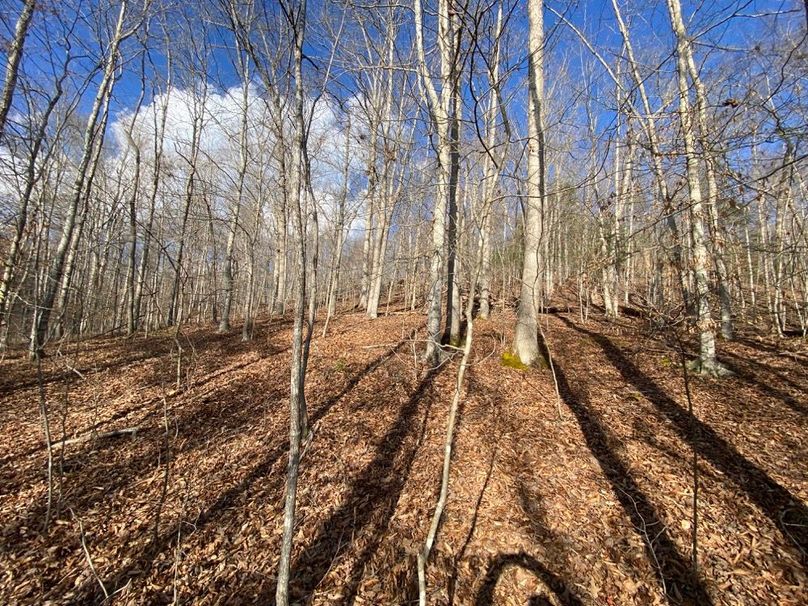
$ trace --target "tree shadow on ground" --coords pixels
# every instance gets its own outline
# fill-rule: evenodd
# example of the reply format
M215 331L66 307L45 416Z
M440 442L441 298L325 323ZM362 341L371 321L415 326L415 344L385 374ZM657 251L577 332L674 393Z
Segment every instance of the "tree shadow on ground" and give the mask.
M776 355L782 355L783 351L781 347L777 345L773 345L756 339L744 336L736 336L735 342L765 354ZM804 353L791 350L788 354L795 359L800 359L801 361L808 362L808 355Z
M422 378L406 403L401 407L395 420L381 439L374 459L351 483L348 495L339 507L322 524L318 535L293 564L290 591L296 599L306 599L318 587L333 565L352 543L341 539L346 536L365 535L367 541L343 582L345 589L344 603L351 604L356 598L364 570L386 533L403 489L409 476L409 470L424 438L432 399L424 397L441 369L433 369ZM261 604L271 601L272 595L266 592L258 599ZM416 416L423 405L422 419L416 423Z
M93 434L119 420L141 411L147 411L138 418L138 426L142 427L145 422L162 413L161 396L155 396L142 401L137 401L106 418L102 419L83 429L65 437L67 439ZM180 390L164 390L166 400L170 401L186 394L192 390L205 386L223 375L241 370L260 362L263 358L257 358L225 367L192 380ZM11 462L24 459L38 452L45 452L47 447L45 443L40 443L35 446L20 452L11 453L0 459L0 468ZM162 378L142 383L138 387L145 388L152 387L156 385L164 387L172 382L175 372L171 364L165 365L158 371ZM0 471L0 485L5 485L10 480L8 475L4 475ZM290 347L276 349L271 355L283 354L289 351ZM60 438L53 437L53 444L60 448ZM86 408L86 404L78 408ZM70 375L64 380L70 380ZM92 440L93 445L98 443Z
M796 545L804 565L808 546L808 511L801 501L759 467L747 459L730 443L709 426L682 407L658 385L625 356L621 350L607 337L587 330L562 317L562 322L578 332L587 336L598 345L626 382L632 385L659 411L665 416L679 437L707 461L725 474L726 481L734 483L772 522L780 531L787 542Z
M652 502L641 490L628 467L608 446L616 440L587 405L588 396L579 390L573 390L559 361L555 358L554 366L560 394L566 404L574 414L588 447L611 486L613 494L643 540L647 556L653 566L659 583L670 599L690 604L709 605L712 601L702 581L695 572L691 561L681 553L672 539ZM560 317L564 323L573 326L566 318ZM579 380L576 385L583 385Z
M804 415L808 415L808 407L786 392L776 388L756 376L754 372L747 369L749 366L753 366L772 375L780 382L799 390L804 390L805 388L765 365L730 352L723 352L725 366L734 373L736 377L749 385L765 396L778 400L794 412ZM734 363L727 362L726 357L733 357Z
M99 364L90 365L80 364L77 370L84 374L94 374L140 364L159 358L168 354L171 349L165 344L151 343L145 351L141 348L137 352ZM26 360L15 364L14 372L5 372L0 379L0 397L24 390L37 388L40 380L27 378L23 380L22 377L29 377L36 374L34 364ZM54 362L54 370L44 370L42 384L46 387L54 383L75 378L75 372L71 370L65 370L64 366L58 365L58 358L47 359ZM80 360L84 353L80 352Z
M464 557L475 532L479 515L479 511L492 475L497 454L496 446L492 451L488 466L480 492L475 503L474 509L470 526L463 543L458 551L453 558L451 572L448 581L448 600L449 606L453 605L457 586L458 566Z
M75 343L76 351L64 357L70 360L77 355L76 369L85 375L90 376L108 371L117 371L132 366L141 366L148 362L155 361L174 352L176 348L173 334L162 331L158 334L143 338L141 334L130 337L117 337L89 338ZM241 333L235 330L228 333L217 333L206 328L202 330L184 330L177 337L189 357L194 350L199 355L218 349L224 354L231 355L259 348L261 355L273 355L280 352L276 349L264 347L264 342L270 337L291 327L292 320L277 320L272 322L262 322L253 341L243 341L236 335ZM0 374L0 396L38 387L39 381L35 378L30 380L34 365L23 356L9 365L6 372ZM54 361L53 370L44 369L42 382L45 386L74 377L74 371L57 364L60 357L49 357L46 361ZM113 357L98 363L92 361L105 353ZM169 364L169 384L173 370Z
M194 532L199 532L207 526L228 516L238 515L239 510L234 508L245 496L254 483L267 476L288 450L288 442L281 440L269 449L265 457L250 469L244 477L234 486L221 494L194 519ZM111 593L120 589L133 580L147 574L151 569L157 556L167 551L177 539L176 526L164 530L144 547L140 545L120 557L130 563L125 567L104 575L104 584ZM408 339L404 338L389 350L369 363L349 379L339 391L315 407L309 417L312 426L321 419L364 378L376 370L399 352ZM79 602L100 603L103 599L96 580L91 578L78 589L76 598ZM250 406L248 421L256 419L266 413L261 406ZM283 477L280 473L275 478L277 484L271 488L274 495L283 489ZM141 458L153 464L157 456L155 452ZM221 419L214 418L211 422L218 428L221 424ZM127 475L130 479L138 474L134 472ZM210 401L214 402L218 399L211 396ZM247 388L255 386L247 384ZM190 415L191 423L194 417Z
M559 602L565 606L583 606L581 600L575 596L561 579L535 558L524 552L509 554L500 554L491 561L475 600L475 606L488 606L494 603L494 596L497 583L504 572L510 568L517 567L532 573L544 583ZM538 606L552 603L549 599L543 596L533 596L528 604Z
M165 430L158 417L164 413L162 401L154 401L147 416L159 419L150 425L143 425L134 436L90 441L71 448L62 460L65 470L63 500L63 510L71 510L78 518L101 502L133 483L150 476L159 470L159 461L165 454ZM210 440L223 436L230 437L255 424L263 412L263 407L244 404L255 397L255 385L245 382L238 389L217 390L206 397L189 402L182 402L170 413L169 421L173 429L182 440L171 449L173 458L190 454L207 446ZM7 526L5 532L14 537L19 529L35 527L45 518L47 504L43 499ZM268 388L261 393L264 401L275 401L283 395L283 390ZM36 484L29 475L18 476L14 485Z

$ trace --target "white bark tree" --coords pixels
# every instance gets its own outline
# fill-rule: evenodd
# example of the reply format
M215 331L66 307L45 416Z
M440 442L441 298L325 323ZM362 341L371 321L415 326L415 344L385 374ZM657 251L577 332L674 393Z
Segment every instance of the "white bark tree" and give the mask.
M542 278L540 271L543 264L542 253L544 233L543 214L546 201L544 154L545 150L543 118L544 104L544 39L543 0L528 0L529 37L528 42L529 61L528 66L528 120L527 181L524 208L524 253L522 269L520 295L513 347L514 352L522 363L528 366L536 364L547 367L547 362L539 346L538 327L538 316L542 300Z

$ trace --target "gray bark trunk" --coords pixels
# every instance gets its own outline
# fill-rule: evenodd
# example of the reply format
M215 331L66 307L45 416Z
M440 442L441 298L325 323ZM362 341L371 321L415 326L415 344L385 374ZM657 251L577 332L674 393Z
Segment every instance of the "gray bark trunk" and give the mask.
M513 348L522 363L529 366L535 364L548 366L538 342L538 313L542 295L542 277L539 272L544 263L541 257L543 236L542 213L545 200L543 112L544 79L543 64L543 0L528 0L529 39L528 112L528 174L525 207L524 252L520 296Z

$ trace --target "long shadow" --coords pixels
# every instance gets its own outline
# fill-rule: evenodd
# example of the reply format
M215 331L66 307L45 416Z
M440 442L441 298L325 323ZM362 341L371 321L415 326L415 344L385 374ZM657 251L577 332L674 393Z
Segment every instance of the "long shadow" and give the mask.
M555 360L554 365L560 393L562 398L573 413L581 429L588 447L611 485L613 494L643 539L646 553L655 571L656 576L669 599L689 604L708 605L713 603L702 581L695 572L691 562L680 551L669 535L652 502L642 491L628 468L609 446L614 440L609 431L590 410L585 403L587 396L579 397L573 390L559 361ZM567 322L562 316L561 321Z
M565 570L569 567L569 563L567 550L559 539L558 535L547 526L545 509L542 504L541 496L533 491L523 482L519 482L517 489L520 505L527 517L536 543L542 546L547 551L547 558L555 563L557 568Z
M269 475L275 465L288 450L288 443L283 440L272 448L262 460L252 468L240 482L223 493L195 519L194 526L196 532L221 519L233 508L255 482ZM131 564L108 575L104 583L111 593L121 588L133 579L144 575L152 568L154 557L168 550L176 539L176 528L171 528L164 531L144 549L135 550L119 559L129 559ZM312 425L320 420L346 395L350 392L366 377L376 370L397 353L410 338L405 338L379 357L369 363L353 376L347 382L338 392L323 402L314 410L309 419ZM80 597L79 601L94 602L103 600L96 581L90 578L77 593ZM277 474L275 490L279 492L283 489L283 475Z
M135 364L140 364L167 354L171 350L154 348L150 350L97 365L87 367L82 365L78 370L83 373L90 373L94 374L125 367ZM40 383L36 378L18 381L12 376L7 380L0 380L0 396L7 395L18 391L37 388ZM74 372L67 370L56 370L44 375L42 383L46 386L56 382L62 381L75 377ZM34 366L30 365L30 374L35 375Z
M162 399L159 395L143 401L138 401L127 407L123 408L110 417L103 419L76 433L77 436L82 436L96 432L100 429L141 410L147 410L139 419L140 426L149 419L162 413L162 407L153 406ZM263 361L262 357L225 367L217 371L205 374L199 379L193 381L181 391L170 393L165 399L170 400L178 396L184 395L193 390L208 384L223 375L238 371ZM46 444L40 443L22 452L11 453L0 459L0 469L8 463L25 458L33 454L46 450ZM289 351L291 347L276 350L270 355L282 354ZM174 375L174 368L168 368L168 376ZM170 381L162 381L159 383L164 385ZM58 444L58 440L54 439L54 444Z
M632 385L646 397L650 403L668 419L678 436L702 457L724 473L727 480L733 482L774 524L788 542L795 543L804 565L808 548L808 510L802 502L759 467L747 459L731 444L709 426L683 408L665 393L663 389L632 363L610 339L582 328L565 318L560 318L564 323L578 332L587 336L600 346L606 356L619 372L624 380Z
M84 443L64 456L65 473L63 503L79 515L136 481L153 474L164 449L164 429L157 422L154 426L145 427L132 438L117 438ZM216 392L211 396L177 409L169 421L184 440L172 449L174 456L189 454L206 446L209 440L219 435L231 435L253 425L263 413L262 407L245 405L244 401L254 397L255 384L245 382L239 392L228 391ZM40 501L12 523L10 530L34 527L44 518L47 504ZM280 399L284 391L268 385L262 393L262 398L269 401ZM30 475L21 475L12 486L31 480ZM155 403L151 412L156 416L162 412L162 404ZM4 536L0 541L0 545L8 539Z
M782 355L782 350L777 346L767 344L748 337L738 337L734 340L743 345L761 352L776 355ZM808 355L798 352L790 351L788 355L808 361Z
M164 356L171 352L174 345L173 336L161 334L144 340L139 336L135 336L132 341L122 337L111 339L107 338L99 344L93 342L92 338L87 341L89 349L81 349L81 357L88 357L108 349L112 353L123 353L132 355L119 355L108 361L96 365L89 361L85 362L77 369L81 372L95 374L141 364ZM179 336L181 344L185 347L189 339L197 353L203 353L218 345L226 345L228 354L242 352L255 347L255 342L261 342L257 338L252 341L242 342L235 331L228 333L217 333L212 330L199 334L192 332ZM22 390L36 388L39 384L38 379L17 380L15 375L0 377L0 396ZM42 382L46 385L73 377L73 371L57 370L45 373ZM273 325L261 333L261 340L290 328L292 323L291 319L273 323ZM33 374L33 366L28 364L29 374ZM274 355L277 351L269 351L267 355Z
M546 554L545 559L553 562L556 569L560 569L560 574L552 573L534 557L524 554L511 554L520 558L510 563L502 561L507 565L523 564L546 583L550 583L561 592L561 603L575 603L576 598L568 592L568 582L563 573L569 566L567 550L556 534L550 530L547 524L545 511L541 504L540 494L534 494L524 482L520 481L517 487L517 494L521 508L530 526L535 543L541 546ZM471 527L460 550L454 559L454 564L449 582L449 605L453 604L456 581L457 565L462 559L475 529L479 508L492 473L497 450L494 448L482 489L476 503ZM508 396L496 389L490 388L476 378L476 374L472 369L467 376L469 390L483 397L490 398L490 405L496 410ZM518 435L519 429L508 417L498 417L496 423L498 432ZM484 600L489 600L501 570L479 589ZM514 460L506 463L509 467L522 468L528 465L523 453L513 453ZM544 596L533 596L530 601L530 605L553 604ZM539 346L544 348L543 355L550 357L543 340Z
M490 564L475 600L475 606L488 606L494 602L494 593L498 580L507 569L514 567L520 568L530 572L543 581L560 603L566 606L583 606L581 600L575 596L561 579L535 558L524 552L509 554L501 554L495 557ZM540 596L531 597L530 605L553 604L548 599Z
M350 604L354 602L365 567L377 549L388 527L409 474L409 470L423 439L431 406L428 400L420 423L414 422L421 401L441 369L433 369L424 376L381 440L374 460L352 481L349 495L322 525L318 536L293 565L292 587L297 599L305 599L315 590L348 543L341 543L341 537L358 534L367 528L370 538L351 569L345 583L346 590L344 603ZM408 440L419 424L420 430L417 440ZM259 602L268 602L271 596L265 595Z
M556 568L562 571L558 576L558 585L557 589L562 590L569 587L569 581L562 572L569 569L569 558L568 550L560 540L559 536L548 527L545 510L541 502L541 496L532 492L526 484L520 481L517 490L521 506L527 517L536 542L544 548L546 554L544 559L553 562ZM552 604L545 596L535 596L530 600L529 605ZM563 595L564 599L569 599L570 595L568 590Z
M453 560L451 573L448 582L448 600L449 606L453 606L456 589L459 563L463 559L475 532L479 515L480 508L491 478L497 454L496 445L492 451L491 456L482 487L475 503L472 519L468 532L460 549L454 557Z
M778 381L799 390L804 390L804 387L792 381L778 372L771 369L760 363L726 351L722 356L733 358L737 362L729 363L724 359L725 364L735 375L735 376L766 396L779 400L793 411L804 415L808 414L808 407L786 392L773 387L757 379L753 373L741 368L741 364L753 365L775 376Z

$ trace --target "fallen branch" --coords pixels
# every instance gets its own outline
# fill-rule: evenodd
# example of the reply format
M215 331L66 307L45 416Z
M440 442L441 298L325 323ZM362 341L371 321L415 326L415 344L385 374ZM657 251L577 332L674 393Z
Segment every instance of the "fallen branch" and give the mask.
M91 433L78 437L53 443L51 448L60 448L67 445L81 443L96 439L103 439L128 435L134 436L137 432L141 430L141 427L137 426L128 428L100 433Z

